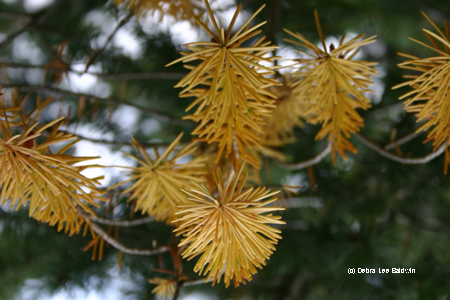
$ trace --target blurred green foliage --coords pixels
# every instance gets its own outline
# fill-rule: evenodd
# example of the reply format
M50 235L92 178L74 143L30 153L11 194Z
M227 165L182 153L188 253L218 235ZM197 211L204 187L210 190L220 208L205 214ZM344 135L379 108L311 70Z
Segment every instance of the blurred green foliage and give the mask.
M225 289L221 283L212 288L209 284L183 288L182 296L197 290L216 296L220 299L346 299L450 299L450 200L449 177L442 174L443 158L438 158L425 165L403 165L383 158L354 139L359 153L332 165L330 157L313 167L318 190L312 191L307 170L290 172L269 161L272 183L269 178L265 167L260 171L265 185L280 185L287 176L299 176L302 180L300 199L306 201L304 207L292 208L283 213L282 239L265 267L245 286ZM423 28L432 28L419 11L424 10L443 29L443 22L450 12L450 1L326 0L305 1L267 0L268 7L258 16L259 21L270 20L263 30L280 45L286 36L281 28L297 31L314 41L319 42L312 9L318 9L325 35L338 37L347 32L377 34L382 54L365 51L366 59L378 61L386 75L380 79L385 85L382 101L362 114L365 119L364 135L381 145L389 143L392 130L397 129L397 137L405 136L417 128L414 116L406 115L398 107L398 98L406 89L392 91L390 87L401 82L404 72L395 66L403 60L395 52L400 51L417 55L431 55L429 51L408 40L409 36L424 40ZM62 288L104 289L112 277L110 268L117 268L117 251L111 247L106 249L103 261L91 261L91 251L81 251L90 240L77 235L70 237L28 217L23 209L19 212L0 211L0 299L13 299L29 279L38 279L39 294L52 293ZM67 41L66 55L73 62L85 62L92 53L92 41L101 35L101 28L83 21L90 12L99 11L114 19L125 15L107 0L67 0L60 3L43 21L27 30L27 36L41 52L43 65L55 58L51 46ZM108 47L94 64L105 73L148 72L184 72L180 63L165 70L165 64L179 57L182 45L175 45L167 31L147 33L133 20L130 30L142 44L142 55L135 60L116 47ZM128 80L124 89L121 80L107 80L113 95L176 117L182 117L190 99L179 99L174 88L177 80L163 79ZM154 299L147 278L164 276L150 269L160 265L159 258L123 255L123 275L135 283L126 293L129 299ZM172 229L167 224L150 223L132 228L121 228L119 238L124 244L136 247L151 248L154 240L159 245L170 243ZM296 130L297 142L279 150L291 156L293 161L300 161L313 156L325 146L324 141L313 141L318 128L310 124ZM81 123L90 123L97 131L110 132L126 141L119 126L109 120L107 111L118 107L87 100ZM142 142L171 140L182 130L188 133L191 128L160 122L160 127L149 136L141 125L129 130ZM401 147L405 156L422 156L432 151L431 145L422 143L426 136L423 132L419 137ZM394 268L415 268L415 274L348 274L348 268ZM0 32L5 35L23 26L28 17L0 18ZM0 48L1 63L29 63L26 59L14 55L14 42ZM0 1L0 12L26 13L20 0L10 3ZM29 84L25 71L15 71L10 74L12 83L24 85ZM130 214L125 198L121 199L115 217L126 219ZM254 12L264 1L242 0L243 9ZM79 98L66 95L63 102L76 108ZM183 262L187 276L197 276L191 271L195 262ZM170 254L161 255L165 268L172 268ZM137 125L152 117L139 113ZM54 78L47 76L44 84L52 86ZM318 206L311 205L308 199L317 199ZM72 124L78 121L77 114L72 114Z

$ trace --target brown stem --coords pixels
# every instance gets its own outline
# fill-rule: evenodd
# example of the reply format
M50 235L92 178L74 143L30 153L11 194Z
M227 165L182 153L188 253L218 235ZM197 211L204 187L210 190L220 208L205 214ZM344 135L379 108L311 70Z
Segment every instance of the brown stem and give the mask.
M136 255L149 256L158 254L169 251L169 247L165 246L159 247L155 249L143 249L126 247L121 243L106 233L100 226L93 222L91 222L92 227L95 232L99 235L107 242L117 249L123 252L124 253ZM85 218L89 218L87 215Z
M307 168L316 164L323 160L331 151L331 144L329 143L326 148L325 148L316 156L310 159L297 163L289 164L277 161L276 162L278 165L283 167L289 170L298 170Z
M59 132L66 133L71 133L73 134L80 139L96 143L103 144L120 147L125 146L134 146L130 143L128 142L118 142L101 139L97 139L84 136L78 134L74 132L70 132L65 130L58 130ZM161 142L157 143L142 143L142 146L145 148L160 147L164 147L170 145L170 142L164 143L165 142ZM185 141L187 142L182 142L181 141L180 146L185 145L191 142L192 141Z
M354 135L364 144L379 154L394 161L405 164L424 164L434 159L442 154L445 150L447 146L446 142L439 147L439 148L427 155L422 157L412 158L406 158L395 155L385 150L372 142L366 138L359 134Z
M58 0L60 1L55 1L52 5L48 7L43 10L31 15L29 21L25 23L22 27L11 33L1 42L0 43L0 48L7 45L12 42L15 38L28 30L38 23L49 14L59 5L62 3L62 0Z
M414 132L398 140L384 146L384 149L387 150L393 149L396 148L396 147L408 142L413 139L420 135L423 132Z
M178 281L176 283L176 289L172 299L175 300L177 300L179 296L181 288L183 284L182 282Z
M96 218L92 217L93 221L99 224L117 226L124 227L128 227L137 226L155 221L157 219L153 216L149 217L132 220L115 220L99 217Z
M90 66L102 55L108 45L115 35L119 29L125 25L131 18L134 14L133 10L128 15L119 22L113 31L108 37L103 47L94 54L88 61L85 68L86 72Z
M151 109L131 102L126 100L122 100L117 98L112 97L104 98L92 95L74 92L57 88L56 87L44 86L17 85L13 84L3 84L2 87L5 88L12 88L17 87L18 91L33 92L37 92L46 93L52 95L68 95L80 98L80 97L84 97L87 99L91 99L107 103L119 105L125 105L137 108L141 112L149 115L161 121L182 126L191 127L195 125L193 122L180 119L161 112L156 111Z
M25 64L8 62L3 62L3 66L6 68L23 69L37 69L44 70L49 72L60 73L70 72L79 75L86 74L95 76L102 79L109 80L133 80L148 79L171 80L177 80L181 79L186 76L187 73L183 72L160 72L156 71L148 72L137 72L115 73L105 73L89 72L77 71L63 67L47 66L41 66Z

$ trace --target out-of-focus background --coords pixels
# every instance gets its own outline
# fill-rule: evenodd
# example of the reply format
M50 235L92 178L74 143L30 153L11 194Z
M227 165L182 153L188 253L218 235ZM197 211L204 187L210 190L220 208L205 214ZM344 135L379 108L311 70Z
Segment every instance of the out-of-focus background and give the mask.
M259 172L264 185L271 186L286 184L299 185L299 194L289 200L290 208L283 213L282 239L265 267L256 274L251 282L237 288L206 284L183 288L180 299L450 299L450 178L443 175L443 156L423 165L404 165L382 157L353 138L358 153L333 165L329 157L313 167L316 189L312 188L308 170L292 171L284 169L269 159ZM186 72L180 63L165 69L166 64L179 57L185 43L210 39L201 28L188 21L180 21L169 15L152 14L128 18L128 10L109 1L96 0L0 0L0 77L4 97L9 97L14 85L21 94L28 92L28 107L33 107L37 94L55 96L54 100L41 116L42 122L53 120L58 116L68 116L70 121L64 129L82 137L76 148L75 155L103 156L95 164L133 166L133 162L119 151L132 151L128 143L133 135L143 143L168 143L185 130L184 140L189 140L190 128L177 121L192 99L178 99L179 89L172 88ZM267 38L282 48L276 53L286 59L279 63L287 66L298 54L282 40L287 37L282 28L299 32L312 41L319 43L313 12L318 10L327 44L334 43L346 32L350 38L364 32L366 36L377 35L377 42L363 48L358 58L378 62L378 75L374 80L371 110L360 113L366 121L362 133L381 146L409 134L418 128L415 117L404 112L403 105L398 99L407 89L392 91L391 87L404 81L402 75L408 73L395 65L403 61L396 51L431 57L432 52L411 41L407 37L426 40L422 28L433 29L420 12L425 11L443 30L445 21L450 15L450 2L441 0L428 1L414 0L327 0L305 1L283 0L212 0L211 5L224 27L230 20L238 3L244 8L237 24L241 24L263 4L268 6L256 17L256 21L269 21L262 29ZM91 261L91 250L82 251L90 239L77 235L70 237L45 224L39 224L29 217L25 208L14 212L5 204L0 211L0 299L90 299L154 299L148 279L166 276L150 270L159 266L159 258L170 267L170 255L150 257L123 255L123 269L119 271L116 250L111 247L105 249L103 261ZM171 240L171 227L163 223L153 222L132 228L121 228L120 238L123 243L148 249L155 242L161 246ZM320 127L306 124L295 130L297 142L278 149L297 161L313 157L327 142L313 140ZM427 135L423 133L393 152L405 156L423 156L433 151L430 143L422 143ZM89 177L105 175L102 184L106 187L123 180L124 176L117 167L87 171ZM378 268L415 268L415 274L378 274ZM115 218L128 218L130 214L124 197L114 213ZM376 274L348 274L348 268L376 268ZM193 276L193 261L184 262L185 271ZM86 70L86 63L94 57Z

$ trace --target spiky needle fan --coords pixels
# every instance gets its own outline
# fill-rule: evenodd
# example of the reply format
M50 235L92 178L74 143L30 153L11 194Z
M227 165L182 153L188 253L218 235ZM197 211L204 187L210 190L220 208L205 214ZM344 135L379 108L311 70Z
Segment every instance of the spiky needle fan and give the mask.
M418 117L417 122L424 122L417 131L428 131L428 136L427 140L433 140L433 145L435 150L444 143L450 145L450 31L447 20L445 23L445 34L424 12L423 14L438 33L423 28L423 30L431 45L413 38L411 40L433 51L436 56L422 58L404 53L398 53L408 60L398 65L402 68L420 72L420 75L408 75L404 76L408 81L393 87L394 89L405 86L409 86L413 89L399 98L405 100L404 104L407 112L415 113ZM450 162L450 153L447 148L445 152L445 162L444 173L447 173L448 165Z
M207 1L205 0L206 7L215 31L210 30L207 25L197 19L197 21L211 37L211 41L189 43L185 45L191 52L180 52L184 56L167 65L168 66L181 61L187 63L200 59L200 64L184 66L191 70L176 86L185 88L180 92L180 97L192 97L196 98L186 110L190 110L197 105L194 114L184 117L200 123L192 133L198 135L200 140L219 143L217 161L225 150L226 157L234 150L239 153L240 158L245 159L258 168L258 160L246 151L246 147L260 146L258 133L262 132L261 128L264 124L264 118L270 115L276 97L265 88L279 84L276 79L267 77L275 75L274 66L264 66L263 61L271 64L278 58L266 55L278 47L264 41L264 37L260 38L250 46L246 47L242 44L262 32L258 28L266 23L265 21L250 28L250 23L258 13L262 10L263 6L256 12L232 35L233 28L241 8L239 4L227 30L219 27Z
M368 109L371 101L363 94L371 91L368 86L373 83L370 77L377 74L374 66L378 63L360 60L352 60L361 47L375 41L375 36L363 39L364 33L346 42L344 34L336 48L333 44L327 50L318 15L315 10L315 19L323 49L320 48L299 33L294 33L285 29L287 33L299 40L300 42L286 39L286 41L302 47L308 51L299 50L305 58L296 60L299 67L295 75L297 79L293 81L294 89L293 93L302 101L306 101L308 108L306 114L313 115L307 121L314 124L322 124L322 128L317 135L315 139L322 139L326 137L332 145L332 152L333 162L336 158L336 152L346 159L346 150L356 154L356 149L348 140L352 133L358 132L364 121L355 109Z

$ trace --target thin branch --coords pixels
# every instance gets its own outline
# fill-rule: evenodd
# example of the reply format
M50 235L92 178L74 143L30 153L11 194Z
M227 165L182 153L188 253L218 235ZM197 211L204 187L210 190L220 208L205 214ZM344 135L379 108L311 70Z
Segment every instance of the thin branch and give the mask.
M61 70L57 73L63 73L67 72L70 67L70 62L68 62L64 61L62 57L58 55L57 50L55 51L54 47L47 42L44 36L46 34L37 26L33 28L35 32L42 47L44 47L47 54L50 54L54 60L60 62L65 67L60 67L57 69ZM42 69L46 71L52 68L52 69L56 69L49 66L47 67L44 66ZM6 66L9 67L9 65Z
M1 42L0 43L0 48L7 45L12 42L15 38L25 32L39 22L55 9L62 1L60 0L61 1L56 1L52 5L48 7L43 10L29 16L31 17L29 21L25 23L22 27L11 33Z
M99 235L107 242L117 249L123 252L124 253L135 255L149 256L162 253L169 251L169 249L167 246L163 246L155 249L146 249L130 248L125 246L121 243L106 233L100 226L93 222L91 222L92 227L95 232ZM89 217L84 217L87 218Z
M65 133L69 133L73 134L80 139L83 140L95 143L103 144L113 146L120 147L127 146L132 147L133 145L129 142L120 142L112 141L101 139L97 139L88 137L78 134L74 132L70 132L65 130L57 130L60 132ZM161 147L165 147L169 146L171 142L157 142L153 143L142 143L143 148ZM180 142L180 146L185 145L191 142L190 140L188 141L182 141Z
M182 282L178 281L176 283L176 287L172 300L177 300L179 296L181 288L183 284Z
M92 221L93 221L100 224L107 225L124 227L128 227L137 226L155 221L156 219L153 215L152 217L148 217L139 219L131 220L115 220L99 217L95 218L91 216Z
M405 113L404 107L404 103L397 103L381 108L379 108L371 110L366 114L369 116L377 119L383 117L384 117L388 114L396 114Z
M49 72L60 73L70 72L75 74L80 75L86 74L95 76L102 79L109 80L133 80L146 79L177 80L181 79L186 76L187 73L183 72L138 72L116 73L105 73L89 72L75 71L75 70L62 67L48 66L41 66L17 63L3 62L3 66L7 68L22 69L37 69L44 70Z
M425 156L421 157L413 158L406 158L395 155L385 150L359 134L354 134L361 142L367 146L381 155L394 161L405 164L424 164L434 159L443 153L447 147L446 143L442 144L438 149Z
M86 72L92 64L102 55L108 45L115 35L119 29L123 26L133 17L135 11L131 11L127 16L120 21L114 29L113 31L108 37L103 47L94 54L88 61L85 68Z
M13 41L16 37L20 35L26 31L36 23L40 18L39 18L35 16L23 26L17 30L11 33L1 42L0 43L0 48L7 45Z
M170 79L177 80L181 79L186 76L187 73L181 72L137 72L133 73L122 73L108 74L92 73L100 78L108 80L123 80L144 79Z
M289 164L284 163L277 161L275 162L279 165L289 170L298 170L302 169L307 168L316 164L323 160L331 151L331 144L329 143L326 148L325 148L316 156L308 160L297 163Z
M386 145L384 147L385 150L390 150L395 148L396 147L408 142L412 140L421 134L423 132L414 132L396 141Z
M28 18L33 18L31 17L33 16L22 13L7 11L0 11L0 18L2 19L7 18L11 19L15 19L19 17Z
M212 281L209 280L205 280L208 278L204 277L199 277L201 278L195 278L187 279L183 281L183 286L191 286L204 284Z
M191 127L195 126L195 123L177 118L161 112L156 111L151 109L131 102L126 100L122 100L114 97L104 98L88 94L78 93L71 91L60 89L55 87L45 86L35 86L23 85L7 84L3 84L2 87L5 88L12 88L17 87L18 91L30 92L34 92L47 93L53 95L68 95L80 98L80 97L84 97L87 99L91 99L107 103L119 105L125 105L133 107L137 109L141 112L148 115L152 116L156 119L165 122L182 126Z

